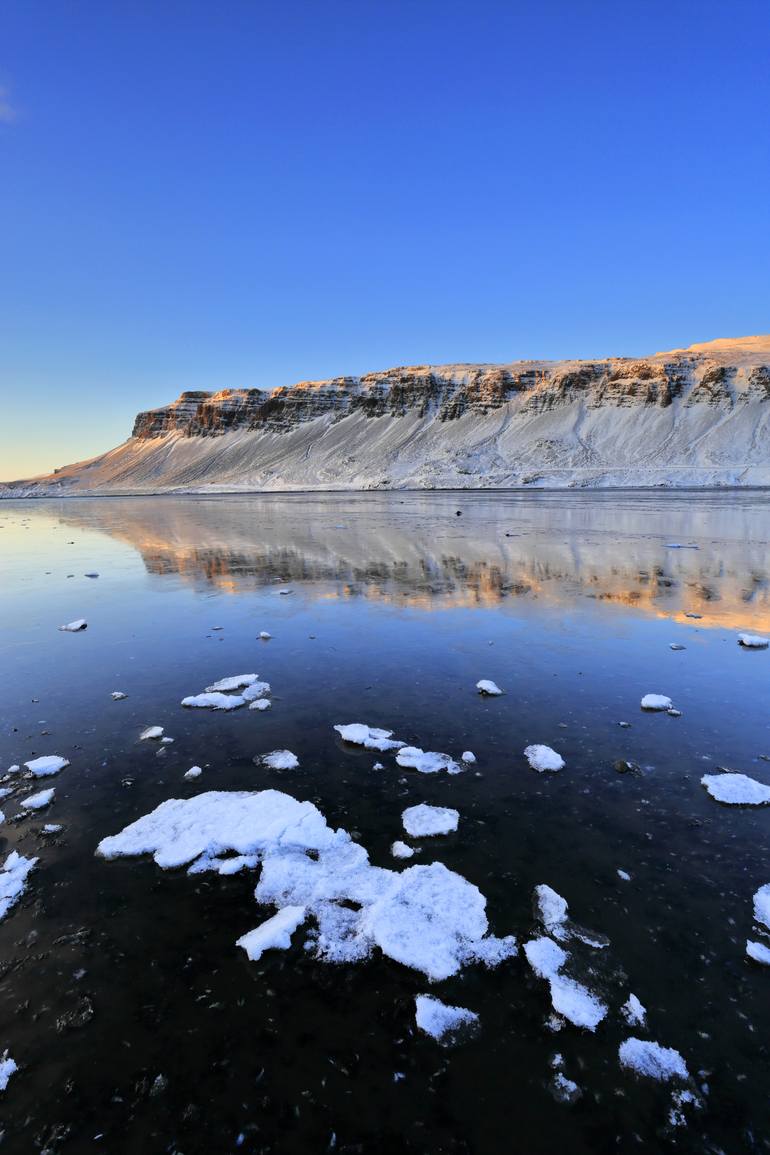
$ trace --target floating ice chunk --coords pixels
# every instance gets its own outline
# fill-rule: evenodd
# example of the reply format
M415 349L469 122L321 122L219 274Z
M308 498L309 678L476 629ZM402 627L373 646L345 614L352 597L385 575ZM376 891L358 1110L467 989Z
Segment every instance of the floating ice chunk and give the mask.
M450 774L459 774L462 770L461 766L447 754L435 752L427 752L415 747L404 746L397 752L396 761L400 766L414 769L422 773L433 773L445 770Z
M164 728L156 725L148 727L139 735L139 740L159 739L163 734Z
M744 633L738 634L738 644L745 648L751 648L764 649L770 647L770 640L761 636Z
M526 746L524 753L531 767L540 773L548 771L560 771L565 765L564 759L558 753L548 746L540 744Z
M307 912L305 906L289 906L282 909L255 929L241 936L235 944L244 948L250 961L258 961L266 949L289 949L293 932L305 921Z
M461 756L461 761L467 764L475 764L477 760L475 754L470 751L464 751Z
M390 852L393 857L401 859L407 859L413 857L415 853L414 849L410 847L402 841L393 841Z
M206 693L227 692L237 690L251 685L257 681L259 675L255 674L245 674L226 677L219 680L205 688Z
M271 752L261 758L264 764L273 769L280 770L290 770L299 767L299 760L295 754L288 750L283 749Z
M361 723L337 724L334 728L343 740L352 744L359 745L382 752L403 747L405 743L392 739L393 731L379 728L373 728Z
M183 776L186 780L191 780L201 776L202 772L202 768L196 765L187 770Z
M458 830L459 812L453 809L425 804L419 804L406 809L402 815L402 823L407 833L414 838L446 834Z
M269 640L273 637L269 632L265 631L260 631L259 635L259 639L264 640Z
M6 771L6 775L11 775L19 772L21 768L19 764L10 765Z
M45 824L42 829L42 833L47 834L56 834L60 832L64 827L60 824Z
M52 788L39 792L20 801L21 808L25 810L36 810L41 809L49 805L53 798L56 790Z
M384 765L380 762L379 761L374 763L372 769L375 770L382 770L384 769Z
M494 681L483 679L476 683L476 687L479 693L485 696L499 696L503 694L503 691L498 687Z
M78 632L87 629L87 623L85 619L78 619L69 623L59 626L58 629L65 632Z
M673 651L683 651L687 648L683 644L677 643L670 643L669 648Z
M24 763L25 767L29 770L34 777L42 777L54 775L70 764L68 760L58 755L49 755L47 756L42 756Z
M689 1075L684 1059L676 1049L664 1047L655 1042L642 1040L631 1036L621 1044L619 1050L619 1057L621 1065L635 1071L636 1073L659 1081L667 1081L675 1078L688 1079Z
M770 931L770 884L765 884L756 891L753 897L753 916L756 921L765 927Z
M749 958L763 965L770 966L770 947L758 941L747 940L746 945L746 953Z
M528 962L536 974L549 982L552 1006L555 1012L575 1025L593 1031L607 1014L607 1007L578 982L560 973L569 956L551 938L541 937L525 944L524 949Z
M271 708L272 702L267 698L257 698L259 699L250 702L248 709L251 710L264 711Z
M559 939L566 937L565 925L568 917L568 905L565 899L547 885L541 884L535 887L535 902L540 920L548 933Z
M762 805L770 803L770 787L763 784L743 774L722 773L715 775L704 775L701 779L701 783L712 797L720 802L731 805Z
M557 1071L554 1075L550 1085L555 1098L558 1102L573 1103L579 1098L582 1092L578 1085L573 1081L569 1079L561 1072Z
M0 1061L0 1091L5 1091L8 1085L10 1078L18 1069L16 1062L8 1056L7 1050Z
M284 596L291 594L293 591L289 588L282 588L277 591L278 594Z
M265 699L271 692L271 687L269 683L264 681L255 681L243 690L241 695L245 701L252 702Z
M207 692L186 697L181 701L181 706L193 708L206 708L229 711L245 705L245 698L239 695L230 695L219 692Z
M631 881L631 875L623 869L617 869L617 873L618 877L625 881Z
M165 736L160 739L161 744L164 745L173 744L174 740L172 737Z
M646 1021L646 1009L632 992L621 1008L621 1014L627 1023L631 1026L644 1026Z
M641 708L650 711L666 711L672 708L673 704L671 698L667 696L653 693L647 693L641 700Z
M127 698L127 694L123 692L119 691L115 691L111 693L112 699L116 701L123 700Z
M83 575L87 578L94 579L95 579L99 577L100 576L98 572L88 572Z
M446 1004L433 996L420 995L415 998L416 1013L415 1018L417 1028L440 1042L463 1028L476 1027L479 1022L479 1015L467 1009Z
M23 893L28 875L38 862L38 858L26 858L19 855L15 850L8 855L0 871L0 920L4 918Z

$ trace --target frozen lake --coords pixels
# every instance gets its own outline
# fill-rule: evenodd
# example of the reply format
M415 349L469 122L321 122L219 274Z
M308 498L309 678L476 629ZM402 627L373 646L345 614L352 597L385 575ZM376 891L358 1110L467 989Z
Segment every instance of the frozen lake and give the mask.
M770 636L770 493L647 492L438 493L93 499L0 503L0 769L55 753L71 764L48 778L4 778L0 852L39 858L22 896L0 923L0 1045L19 1066L0 1095L4 1152L318 1152L585 1153L656 1150L746 1152L769 1150L770 968L746 958L746 939L770 944L752 918L753 895L770 881L770 807L721 806L699 781L729 769L770 785L770 650L741 648L738 633ZM484 895L491 934L516 937L520 950L491 969L471 962L438 983L374 944L367 958L339 965L316 958L314 914L292 934L290 946L251 960L235 942L277 911L253 898L259 867L228 875L162 869L149 857L97 858L96 845L170 799L268 788L314 804L332 827L347 830L376 866L397 872L441 862ZM567 900L571 924L550 931L570 957L565 972L606 1009L594 1031L554 1014L548 982L536 974L521 947L547 933L532 896L543 883ZM450 754L463 773L420 773L385 753L345 743L333 726L357 722L388 729L409 746ZM271 684L270 709L213 712L179 705L219 679L249 671ZM680 1052L689 1076L660 1083L621 1066L618 1048L631 1035ZM478 1029L440 1043L417 1027L414 998L426 994L479 1015ZM402 811L423 803L460 812L455 833L409 838ZM557 773L536 773L522 753L532 743L553 747L566 763ZM632 993L647 1010L646 1026L629 1026L620 1009ZM297 768L275 769L258 758L277 749L295 753ZM649 693L669 696L679 716L639 708ZM53 787L56 795L42 810L22 810L23 799ZM475 691L480 678L495 681L504 694L488 698ZM396 839L420 850L404 862L390 854ZM570 1103L559 1092L558 1074L578 1088ZM138 737L158 725L174 743ZM56 627L80 619L88 629L65 633Z

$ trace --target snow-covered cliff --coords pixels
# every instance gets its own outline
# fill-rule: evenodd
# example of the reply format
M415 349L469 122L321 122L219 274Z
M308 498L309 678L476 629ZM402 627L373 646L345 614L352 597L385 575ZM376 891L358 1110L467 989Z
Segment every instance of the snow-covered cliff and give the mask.
M597 361L517 362L506 365L418 366L278 388L184 393L169 406L137 415L131 438L110 452L42 478L11 483L0 489L0 496L46 496L90 493L199 492L254 490L415 488L495 488L519 486L675 486L770 485L770 335L710 342L641 359L617 358Z

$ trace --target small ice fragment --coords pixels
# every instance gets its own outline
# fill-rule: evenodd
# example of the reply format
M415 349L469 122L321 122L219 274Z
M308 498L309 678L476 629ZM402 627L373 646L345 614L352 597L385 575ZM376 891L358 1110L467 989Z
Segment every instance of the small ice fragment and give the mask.
M123 700L127 698L127 694L123 692L119 691L115 691L111 693L112 699L116 701Z
M402 767L415 769L422 773L434 773L445 770L451 775L461 773L462 767L447 754L436 752L427 752L415 747L404 746L396 754L396 762Z
M573 1081L569 1079L561 1072L557 1071L554 1075L551 1081L551 1088L555 1099L559 1102L572 1104L579 1099L582 1092L578 1085Z
M236 941L236 945L243 947L251 961L258 961L266 949L288 949L291 942L291 936L306 918L306 906L287 906L253 930L243 935Z
M540 773L548 771L560 771L565 765L564 759L555 751L547 745L536 744L525 747L524 754L531 767Z
M38 862L38 858L26 858L19 855L17 851L11 851L0 870L0 920L4 918L13 905L18 901L25 888L27 876Z
M17 773L20 771L20 764L14 764L9 766L5 773L9 775Z
M163 735L164 729L163 727L155 725L146 728L139 736L139 740L159 739Z
M272 704L269 698L258 698L250 703L248 708L251 710L264 711L271 708Z
M632 992L621 1008L621 1014L627 1023L631 1026L644 1026L646 1021L646 1009Z
M566 962L569 956L559 945L547 936L528 941L524 946L525 955L530 966L538 977L545 978L550 978L557 973Z
M676 717L682 717L682 712L672 707L666 710L667 716Z
M407 833L414 838L446 834L458 830L459 812L450 808L419 804L406 809L402 815L402 823Z
M390 852L393 857L401 859L405 859L413 857L416 851L402 841L397 840L391 845Z
M36 810L41 809L49 805L53 798L55 793L54 787L37 793L20 801L21 808L25 810Z
M295 754L288 750L283 749L274 751L263 756L262 760L264 764L273 769L282 770L296 769L299 765L299 760Z
M552 1005L555 1012L575 1025L593 1031L607 1014L607 1007L578 982L559 973L570 956L549 937L540 937L525 944L524 949L527 959L535 974L549 982Z
M258 674L242 674L223 678L210 685L205 687L206 693L224 692L236 690L248 686L257 681Z
M291 594L293 591L289 588L284 588L277 591L279 595L285 596Z
M242 696L246 702L251 702L263 699L270 695L271 691L270 683L263 681L256 681L251 684L242 690Z
M78 632L87 629L87 623L85 619L78 619L69 623L59 626L58 629L65 632Z
M474 753L468 750L469 751L464 751L461 755L461 761L467 764L473 764L477 761L476 757Z
M373 770L382 770L384 769L384 765L380 762L375 762L373 765Z
M627 881L631 881L631 875L624 870L620 869L617 869L617 874L622 880Z
M770 966L770 947L758 941L747 940L746 945L746 954L750 959L763 965Z
M753 897L753 916L756 921L765 927L770 931L770 884L765 884L756 891Z
M675 1078L688 1079L689 1075L684 1059L676 1049L664 1047L655 1042L642 1040L631 1036L622 1043L619 1049L619 1058L622 1066L633 1070L638 1074L660 1081L667 1081Z
M745 648L751 648L764 649L770 647L770 640L761 636L743 633L738 634L738 644Z
M97 572L88 572L84 574L84 576L91 579L95 579L99 577L99 573Z
M42 777L54 775L70 764L68 760L58 755L49 755L47 756L42 756L24 763L25 767L29 770L34 777Z
M539 918L546 930L556 938L562 938L565 934L564 925L567 921L568 911L568 905L565 899L549 886L545 884L541 884L535 887L535 902Z
M669 648L673 651L682 651L686 649L685 645L678 643L670 643Z
M164 745L173 744L174 740L173 738L167 736L163 736L160 741Z
M480 1017L475 1013L467 1009L446 1004L433 996L420 995L415 998L416 1022L417 1028L441 1042L447 1036L461 1028L477 1026Z
M352 744L361 745L368 749L374 749L382 752L402 747L405 743L392 739L393 731L379 728L373 728L361 723L353 723L349 724L338 724L333 727L343 740Z
M763 784L743 774L722 773L715 775L704 775L701 779L701 783L712 797L719 802L731 805L764 805L770 803L770 787Z
M260 631L259 635L259 639L264 640L269 640L273 637L269 632L265 631Z
M202 768L196 765L187 770L183 776L187 780L191 780L201 776L202 772Z
M498 696L503 694L503 692L493 680L482 679L475 685L478 691L481 695L488 696Z
M42 833L47 834L56 834L60 832L64 827L60 824L45 824L42 829Z
M18 1069L16 1062L8 1056L8 1052L5 1051L0 1062L0 1091L5 1091L8 1085L10 1078Z
M239 695L230 695L218 692L207 692L186 697L181 701L181 706L192 708L205 708L229 711L245 705L245 698Z
M641 708L650 711L665 711L671 709L673 705L671 698L667 696L653 693L647 693L641 700Z

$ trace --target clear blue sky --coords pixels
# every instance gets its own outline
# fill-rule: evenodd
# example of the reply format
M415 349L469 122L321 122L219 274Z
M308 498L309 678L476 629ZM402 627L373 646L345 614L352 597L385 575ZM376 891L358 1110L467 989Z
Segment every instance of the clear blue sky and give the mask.
M276 384L409 363L645 353L702 340L770 331L770 8L765 0L313 0L209 0L4 0L0 49L0 478L25 476L101 451L127 437L135 411L165 403L183 389Z

